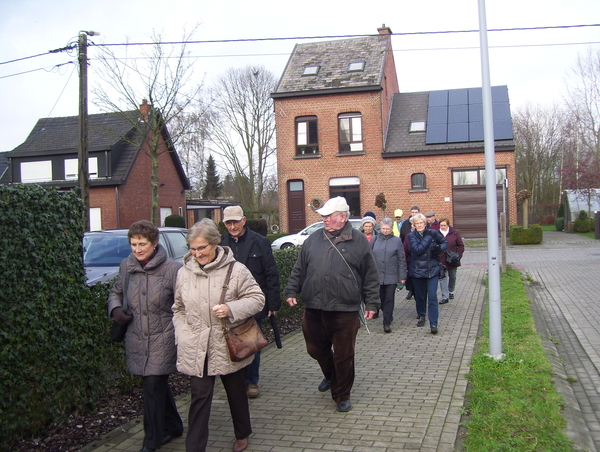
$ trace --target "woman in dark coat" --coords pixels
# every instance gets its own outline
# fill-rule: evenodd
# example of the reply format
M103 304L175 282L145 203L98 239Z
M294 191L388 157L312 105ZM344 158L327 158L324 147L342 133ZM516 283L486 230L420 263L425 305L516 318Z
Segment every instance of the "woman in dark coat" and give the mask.
M177 436L181 436L183 432L183 423L178 413L174 398L168 383L169 374L176 372L176 352L172 311L177 273L181 265L168 257L164 248L158 243L159 231L151 222L143 220L133 224L128 232L132 253L121 262L117 279L110 293L108 303L108 312L110 317L120 324L128 324L125 340L127 368L132 374L143 376L144 416L144 426L145 434L142 452L153 452ZM123 298L126 294L127 311L123 311Z
M390 218L385 218L381 221L380 228L381 233L372 244L372 249L378 269L379 276L381 308L383 313L383 328L385 333L391 333L391 329L390 325L393 319L394 301L396 286L400 283L404 284L406 281L407 270L403 244L399 237L393 235L393 220Z
M449 265L447 262L445 253L440 253L440 262L444 265L447 270L447 274L445 278L439 280L442 293L442 299L439 304L448 303L449 299L454 299L454 295L456 280L457 269L460 265L460 261L457 265ZM458 252L461 260L464 252L464 243L458 231L450 226L450 222L448 218L442 218L439 222L440 232L445 238L448 245L447 250Z
M419 213L410 219L415 229L408 235L411 257L411 261L409 274L412 282L418 316L417 326L422 327L425 323L425 314L428 313L431 333L436 335L438 331L438 310L437 289L440 270L437 255L444 252L447 247L447 242L437 230L427 229L425 216Z

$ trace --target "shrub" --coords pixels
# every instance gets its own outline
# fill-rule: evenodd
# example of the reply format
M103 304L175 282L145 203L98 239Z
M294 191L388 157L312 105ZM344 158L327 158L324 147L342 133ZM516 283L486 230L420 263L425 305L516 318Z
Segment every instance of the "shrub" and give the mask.
M557 217L561 217L564 218L565 214L565 204L563 203L562 202L559 206L558 212L557 213Z
M580 232L584 233L592 231L592 223L586 211L581 210L579 216L574 222L574 226L573 228L575 232Z
M543 238L543 231L540 225L531 225L526 229L519 225L512 225L509 230L509 235L511 243L515 245L522 244L538 244L542 242Z
M92 406L111 380L123 370L122 351L108 340L109 323L106 313L106 286L88 288L82 260L83 204L74 192L61 193L56 190L46 190L38 185L0 185L0 273L2 277L2 289L0 293L0 307L4 319L0 326L0 395L0 426L1 450L12 450L14 444L21 436L33 434L50 422L57 421L74 410Z
M296 308L290 307L285 301L285 297L284 290L293 267L299 255L300 248L296 247L292 247L284 250L274 250L273 253L276 264L279 272L280 280L280 296L282 301L281 308L277 315L284 317L290 317ZM298 297L299 305L301 302L300 296Z
M170 215L165 218L164 225L166 227L172 227L185 228L185 220L183 216L179 215Z
M559 217L556 219L555 226L556 231L564 231L564 225L565 221L564 217Z

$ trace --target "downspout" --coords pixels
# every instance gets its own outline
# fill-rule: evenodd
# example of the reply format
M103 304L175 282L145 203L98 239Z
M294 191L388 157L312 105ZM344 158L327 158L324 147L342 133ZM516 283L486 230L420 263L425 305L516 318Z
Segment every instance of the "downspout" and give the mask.
M117 185L115 188L116 212L116 219L117 221L116 228L121 228L120 221L120 205L119 192L119 188Z

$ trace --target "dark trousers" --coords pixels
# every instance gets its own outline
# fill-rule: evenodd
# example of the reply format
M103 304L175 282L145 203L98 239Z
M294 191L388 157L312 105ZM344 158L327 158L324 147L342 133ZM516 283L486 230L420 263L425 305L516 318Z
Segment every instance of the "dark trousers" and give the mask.
M388 284L384 285L380 285L380 295L381 309L383 313L383 324L390 324L393 320L394 301L396 284Z
M215 380L215 376L193 377L191 379L191 393L192 397L189 411L188 430L186 441L186 452L205 452L207 445L209 430L209 423ZM236 439L244 439L252 433L248 399L246 389L246 367L236 372L220 376L222 382L226 392L232 418ZM207 372L205 363L204 376Z
M425 318L427 313L431 327L432 326L438 326L438 300L437 295L438 277L436 276L431 278L412 278L416 307L418 316Z
M308 353L313 359L317 360L325 378L331 381L331 391L332 399L337 403L349 400L355 376L354 358L355 354L355 343L359 325L359 312L326 311L313 309L305 309L302 325Z
M168 383L168 375L159 375L155 376L147 376L143 377L143 390L144 414L143 418L145 435L144 440L144 446L151 449L159 449L164 435L171 435L178 436L182 434L183 430L183 423L181 418L178 413L174 398Z
M259 381L260 356L261 351L259 350L254 356L254 361L245 368L247 369L246 384L257 384Z

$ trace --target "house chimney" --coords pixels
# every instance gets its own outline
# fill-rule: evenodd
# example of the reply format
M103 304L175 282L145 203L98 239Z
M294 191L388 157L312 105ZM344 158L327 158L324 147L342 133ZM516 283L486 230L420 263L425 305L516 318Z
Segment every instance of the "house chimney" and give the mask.
M381 27L377 29L379 34L383 36L387 36L392 35L392 32L390 28L385 26L385 24L382 24L382 27Z
M150 112L152 107L148 103L147 99L143 99L141 104L140 107L140 120L145 122L148 120L148 116Z

